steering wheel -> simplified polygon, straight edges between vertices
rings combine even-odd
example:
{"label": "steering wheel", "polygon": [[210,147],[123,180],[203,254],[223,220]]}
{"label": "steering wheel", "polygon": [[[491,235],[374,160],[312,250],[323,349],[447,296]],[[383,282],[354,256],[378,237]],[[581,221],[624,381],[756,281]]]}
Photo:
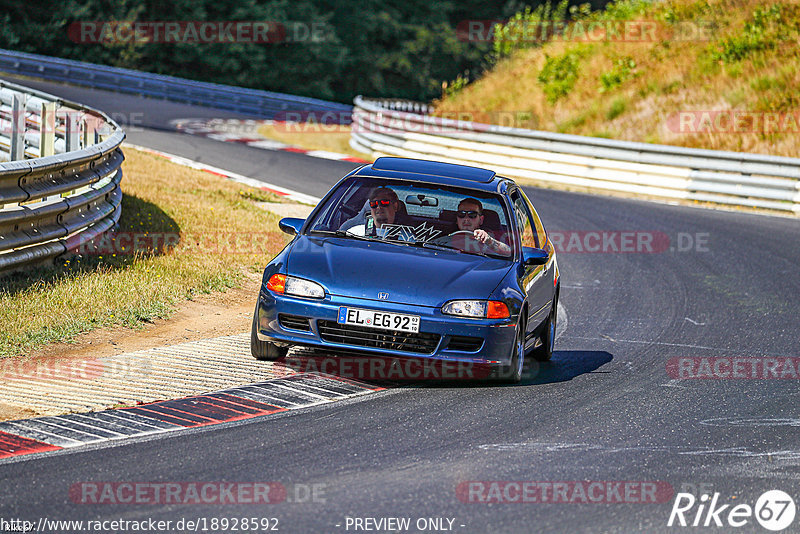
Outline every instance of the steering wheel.
{"label": "steering wheel", "polygon": [[458,240],[469,239],[476,241],[478,241],[474,236],[473,231],[463,230],[459,230],[452,233],[443,235],[433,239],[431,242],[439,242],[448,243],[454,240],[452,238],[458,238]]}
{"label": "steering wheel", "polygon": [[449,234],[449,237],[455,237],[453,236],[463,235],[463,236],[472,238],[472,239],[477,241],[478,240],[474,237],[474,233],[473,231],[465,230],[460,230]]}

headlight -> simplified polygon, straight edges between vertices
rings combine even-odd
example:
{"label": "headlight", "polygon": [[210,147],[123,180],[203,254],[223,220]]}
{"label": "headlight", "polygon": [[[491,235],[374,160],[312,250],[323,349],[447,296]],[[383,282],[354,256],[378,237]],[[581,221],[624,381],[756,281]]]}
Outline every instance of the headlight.
{"label": "headlight", "polygon": [[498,319],[510,317],[510,313],[505,303],[498,301],[457,300],[446,303],[441,309],[442,313],[450,315],[475,318],[485,318]]}
{"label": "headlight", "polygon": [[442,313],[452,315],[480,318],[484,318],[486,314],[486,301],[465,301],[451,301],[445,304],[442,308]]}
{"label": "headlight", "polygon": [[282,274],[274,274],[269,280],[267,284],[267,289],[274,292],[284,294],[303,297],[316,298],[324,298],[325,292],[323,287],[319,284],[315,282],[295,277]]}

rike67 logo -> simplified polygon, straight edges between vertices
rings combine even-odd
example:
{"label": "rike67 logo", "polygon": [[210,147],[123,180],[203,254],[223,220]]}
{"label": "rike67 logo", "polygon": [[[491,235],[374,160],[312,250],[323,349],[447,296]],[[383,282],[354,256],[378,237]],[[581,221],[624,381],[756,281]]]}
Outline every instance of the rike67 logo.
{"label": "rike67 logo", "polygon": [[782,531],[793,523],[796,513],[796,505],[791,496],[781,490],[771,490],[762,494],[756,501],[754,507],[748,504],[735,502],[723,503],[720,498],[720,493],[715,492],[712,497],[705,493],[698,499],[691,493],[678,493],[675,498],[667,525],[685,527],[731,527],[738,528],[752,523],[754,519],[764,528],[773,531]]}

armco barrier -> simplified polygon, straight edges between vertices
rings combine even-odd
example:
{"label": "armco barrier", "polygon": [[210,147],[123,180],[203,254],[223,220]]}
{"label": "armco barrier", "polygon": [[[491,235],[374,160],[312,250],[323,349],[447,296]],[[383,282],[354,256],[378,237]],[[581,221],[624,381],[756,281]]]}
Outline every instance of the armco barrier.
{"label": "armco barrier", "polygon": [[169,100],[188,104],[214,107],[251,115],[255,118],[271,119],[281,112],[335,112],[337,116],[348,117],[352,107],[348,105],[316,99],[258,90],[189,80],[175,77],[52,57],[0,49],[0,71],[50,80],[66,82],[94,88]]}
{"label": "armco barrier", "polygon": [[103,113],[83,105],[62,100],[50,95],[14,84],[0,82],[0,185],[0,273],[8,272],[61,254],[110,229],[120,219],[122,194],[119,186],[122,176],[121,165],[123,158],[120,146],[125,137],[122,129]]}
{"label": "armco barrier", "polygon": [[353,113],[353,126],[350,144],[354,149],[377,156],[392,155],[488,167],[503,175],[575,186],[628,192],[642,195],[744,206],[800,213],[800,159],[763,155],[698,149],[630,142],[530,130],[439,118],[427,115],[427,106],[414,103],[367,99],[357,96]]}

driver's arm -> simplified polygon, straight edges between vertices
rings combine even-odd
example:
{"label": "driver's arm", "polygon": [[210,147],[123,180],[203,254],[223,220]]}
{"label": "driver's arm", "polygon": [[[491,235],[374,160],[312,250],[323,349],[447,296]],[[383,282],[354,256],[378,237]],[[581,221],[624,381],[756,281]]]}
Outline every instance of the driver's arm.
{"label": "driver's arm", "polygon": [[474,238],[490,247],[501,255],[510,255],[511,251],[510,247],[506,244],[492,237],[484,229],[476,229],[474,232]]}

